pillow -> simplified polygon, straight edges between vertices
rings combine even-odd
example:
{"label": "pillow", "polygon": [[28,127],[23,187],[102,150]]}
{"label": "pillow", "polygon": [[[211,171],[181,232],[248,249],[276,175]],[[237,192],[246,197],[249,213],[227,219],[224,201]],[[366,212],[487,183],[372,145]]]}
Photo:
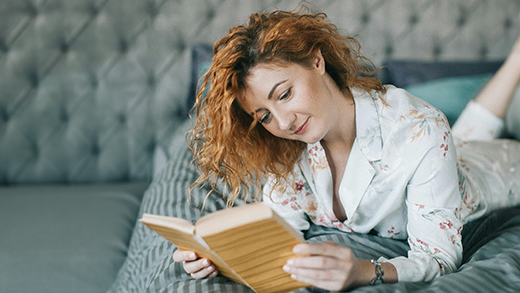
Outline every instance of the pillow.
{"label": "pillow", "polygon": [[190,83],[188,93],[187,105],[189,114],[195,102],[197,92],[200,86],[199,82],[202,76],[207,72],[211,65],[213,56],[213,51],[211,46],[206,44],[197,44],[192,49],[192,55],[191,70]]}
{"label": "pillow", "polygon": [[[205,44],[199,44],[192,47],[191,52],[191,64],[190,81],[188,91],[188,95],[186,99],[186,113],[190,113],[195,102],[197,91],[199,87],[199,81],[203,74],[207,72],[211,65],[213,55],[212,46]],[[153,162],[154,160],[153,169],[153,179],[163,170],[171,156],[171,149],[181,141],[185,144],[184,135],[191,127],[191,123],[185,120],[181,126],[177,129],[172,141],[169,143],[157,145],[154,151]]]}
{"label": "pillow", "polygon": [[192,125],[191,119],[185,119],[175,130],[172,137],[171,141],[167,144],[157,144],[154,151],[153,162],[153,178],[159,176],[162,171],[167,165],[169,160],[175,153],[177,149],[186,147],[186,140],[185,136],[187,132],[191,129]]}
{"label": "pillow", "polygon": [[382,80],[384,84],[389,83],[401,88],[442,78],[462,76],[478,75],[488,73],[495,73],[504,61],[469,62],[427,62],[405,61],[387,61],[382,69]]}
{"label": "pillow", "polygon": [[413,95],[418,97],[424,100],[440,110],[444,113],[450,123],[453,124],[468,102],[476,96],[490,79],[494,74],[482,74],[480,75],[453,77],[444,78],[405,87],[405,89]]}

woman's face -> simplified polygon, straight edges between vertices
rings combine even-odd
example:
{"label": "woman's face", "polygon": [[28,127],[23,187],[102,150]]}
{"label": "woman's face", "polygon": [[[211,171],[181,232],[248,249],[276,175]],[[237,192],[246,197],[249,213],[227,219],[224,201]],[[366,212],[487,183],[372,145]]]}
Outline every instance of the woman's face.
{"label": "woman's face", "polygon": [[257,113],[258,121],[272,134],[281,138],[301,141],[307,143],[314,143],[324,138],[334,124],[334,105],[330,88],[330,78],[326,72],[323,57],[319,54],[314,63],[309,68],[293,63],[286,66],[282,66],[271,64],[258,64],[250,70],[246,82],[246,100],[252,110]]}

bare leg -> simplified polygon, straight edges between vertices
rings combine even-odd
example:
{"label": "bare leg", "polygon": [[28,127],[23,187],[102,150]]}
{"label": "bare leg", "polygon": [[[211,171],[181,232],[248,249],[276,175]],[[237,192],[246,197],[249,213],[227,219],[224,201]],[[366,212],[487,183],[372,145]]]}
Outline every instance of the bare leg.
{"label": "bare leg", "polygon": [[516,88],[520,82],[520,38],[518,38],[510,54],[502,66],[475,99],[475,101],[486,108],[498,117],[502,119],[504,118],[507,108]]}
{"label": "bare leg", "polygon": [[456,145],[459,146],[464,142],[477,140],[482,141],[489,141],[499,137],[503,131],[505,126],[504,119],[510,102],[520,81],[520,36],[516,42],[511,52],[502,66],[475,99],[468,104],[461,114],[452,128],[452,132]]}

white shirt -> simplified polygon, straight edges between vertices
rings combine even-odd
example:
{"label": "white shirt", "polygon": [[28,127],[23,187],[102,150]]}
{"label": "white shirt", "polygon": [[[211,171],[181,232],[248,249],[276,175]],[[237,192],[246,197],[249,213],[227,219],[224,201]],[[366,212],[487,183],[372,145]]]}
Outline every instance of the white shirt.
{"label": "white shirt", "polygon": [[[381,261],[390,261],[397,269],[399,281],[429,281],[442,274],[455,271],[461,263],[462,257],[461,231],[462,227],[461,209],[466,209],[462,204],[456,153],[449,125],[444,115],[438,109],[402,90],[388,85],[386,95],[378,92],[367,93],[358,89],[353,89],[356,115],[356,136],[339,189],[339,197],[347,215],[347,221],[341,222],[337,219],[332,208],[333,183],[330,169],[321,143],[309,144],[299,164],[295,166],[295,177],[287,180],[287,185],[273,189],[273,182],[269,179],[264,188],[264,202],[268,204],[292,226],[301,231],[309,229],[306,215],[316,224],[358,233],[368,233],[375,230],[379,236],[408,240],[411,249],[407,256]],[[468,200],[478,205],[479,199]]]}

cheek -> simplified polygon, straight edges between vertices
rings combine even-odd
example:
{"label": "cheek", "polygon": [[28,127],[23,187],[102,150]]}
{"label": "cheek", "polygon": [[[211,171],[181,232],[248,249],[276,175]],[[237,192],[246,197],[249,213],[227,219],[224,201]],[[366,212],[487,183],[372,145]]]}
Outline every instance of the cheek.
{"label": "cheek", "polygon": [[275,122],[271,121],[272,122],[266,125],[262,125],[268,132],[275,136],[280,138],[284,138],[285,132],[282,131],[277,127]]}

